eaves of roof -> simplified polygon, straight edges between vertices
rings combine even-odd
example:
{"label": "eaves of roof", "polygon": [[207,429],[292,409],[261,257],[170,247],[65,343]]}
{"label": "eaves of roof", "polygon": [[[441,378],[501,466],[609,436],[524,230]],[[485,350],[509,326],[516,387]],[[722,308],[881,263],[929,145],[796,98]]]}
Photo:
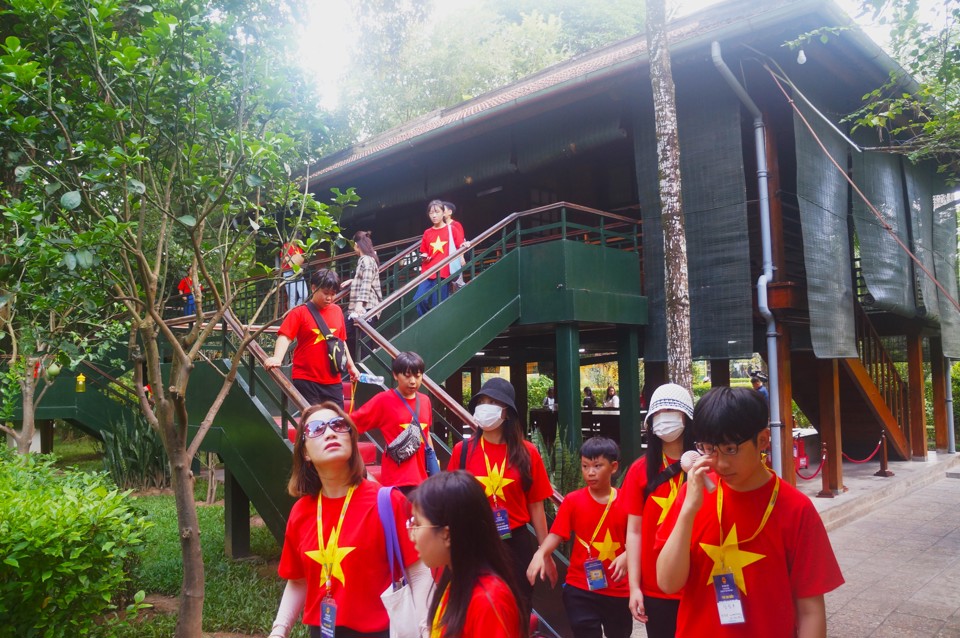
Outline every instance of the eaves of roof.
{"label": "eaves of roof", "polygon": [[[449,108],[434,111],[321,160],[311,170],[309,181],[312,185],[344,177],[369,165],[432,141],[453,131],[477,125],[517,108],[556,97],[559,93],[578,90],[586,85],[646,66],[649,62],[645,35],[641,34],[555,65],[514,83]],[[801,16],[819,14],[825,26],[852,24],[850,18],[830,0],[773,0],[766,2],[751,0],[732,0],[669,24],[668,28],[671,56],[679,56],[702,47],[710,42],[759,31]],[[878,66],[884,74],[903,70],[858,28],[849,32],[848,39],[867,61]]]}

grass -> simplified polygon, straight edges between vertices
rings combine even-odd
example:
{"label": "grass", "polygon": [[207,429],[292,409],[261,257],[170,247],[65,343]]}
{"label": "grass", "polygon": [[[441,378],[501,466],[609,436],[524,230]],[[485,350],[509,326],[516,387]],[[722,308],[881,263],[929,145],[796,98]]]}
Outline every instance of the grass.
{"label": "grass", "polygon": [[[229,560],[224,551],[224,512],[222,501],[210,506],[198,505],[198,514],[205,571],[204,632],[226,632],[262,636],[267,634],[272,624],[285,582],[278,577],[275,568],[281,549],[266,527],[252,527],[251,532],[251,559]],[[174,498],[172,493],[131,497],[153,524],[147,533],[144,548],[131,574],[132,591],[142,590],[148,594],[178,596],[182,577],[182,563]],[[176,621],[175,614],[148,612],[142,620],[133,620],[126,626],[106,626],[92,638],[168,638],[173,634]],[[58,465],[78,467],[86,471],[102,471],[103,467],[93,439],[86,437],[63,440],[58,436],[53,448],[59,458]],[[207,488],[205,473],[199,473],[195,488],[195,498],[199,503],[205,501]],[[308,634],[302,626],[290,633],[293,638],[306,638]],[[223,492],[220,484],[216,497],[222,500]]]}
{"label": "grass", "polygon": [[78,436],[74,435],[66,436],[64,431],[70,431],[69,426],[58,422],[53,449],[59,460],[58,465],[62,467],[74,467],[85,472],[98,472],[104,469],[100,452],[97,446],[97,441],[91,437],[86,435]]}

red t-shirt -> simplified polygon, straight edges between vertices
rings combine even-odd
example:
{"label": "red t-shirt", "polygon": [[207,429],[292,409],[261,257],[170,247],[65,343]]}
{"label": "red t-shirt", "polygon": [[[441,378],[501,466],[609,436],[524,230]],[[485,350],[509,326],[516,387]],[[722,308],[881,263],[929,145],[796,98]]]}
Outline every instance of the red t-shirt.
{"label": "red t-shirt", "polygon": [[[415,408],[416,399],[401,399],[395,391],[389,390],[377,394],[350,415],[360,433],[379,428],[389,444],[411,423],[412,412]],[[422,444],[416,454],[402,464],[398,464],[386,454],[382,454],[381,467],[381,484],[391,486],[401,486],[420,485],[427,477],[425,463],[425,444]],[[430,398],[421,393],[416,393],[419,400],[418,422],[423,430],[425,437],[429,437],[429,429],[432,424],[432,410]]]}
{"label": "red t-shirt", "polygon": [[[332,372],[325,340],[306,304],[302,304],[289,312],[282,323],[278,332],[292,341],[296,340],[296,347],[293,356],[292,378],[310,381],[325,385],[341,384],[341,376]],[[347,339],[342,311],[338,305],[332,303],[320,310],[320,314],[332,334],[343,340]]]}
{"label": "red t-shirt", "polygon": [[[622,495],[624,506],[630,515],[641,516],[641,544],[640,548],[641,568],[641,590],[644,596],[680,600],[680,594],[665,594],[658,586],[656,576],[656,563],[660,550],[655,548],[657,533],[676,499],[680,487],[684,481],[682,473],[663,483],[648,496],[645,503],[641,500],[647,485],[647,457],[643,456],[632,464],[625,477],[622,489]],[[676,460],[667,458],[667,464],[672,464]],[[660,471],[664,468],[661,458]]]}
{"label": "red t-shirt", "polygon": [[[470,439],[465,469],[474,475],[484,485],[491,507],[506,507],[508,515],[510,528],[515,529],[531,521],[527,505],[544,500],[552,495],[553,490],[542,459],[536,447],[528,441],[523,442],[530,456],[531,464],[532,484],[527,492],[523,492],[520,471],[508,464],[506,459],[507,445],[484,442],[482,447],[477,441]],[[454,447],[447,470],[455,470],[460,468],[460,458],[464,443],[460,442]],[[487,461],[494,476],[492,481],[488,475]],[[494,490],[497,498],[495,506]]]}
{"label": "red t-shirt", "polygon": [[602,560],[607,576],[608,586],[593,593],[611,596],[629,598],[629,583],[627,577],[617,581],[613,581],[611,565],[613,559],[625,552],[627,521],[626,503],[623,499],[623,491],[617,492],[613,502],[601,526],[596,528],[606,508],[606,504],[598,503],[591,495],[587,487],[569,493],[564,499],[549,532],[567,540],[574,536],[569,567],[567,571],[566,584],[589,592],[583,563],[587,558],[587,551],[583,543],[591,543],[591,556]]}
{"label": "red t-shirt", "polygon": [[[457,248],[450,246],[450,232],[446,226],[439,229],[429,228],[424,232],[421,242],[420,252],[427,255],[421,265],[421,270],[425,271],[439,261],[453,253]],[[464,242],[462,227],[455,225],[450,227],[453,231],[454,241],[457,247]],[[439,273],[441,277],[449,277],[449,265],[442,267]],[[435,279],[438,274],[434,273],[429,279]]]}
{"label": "red t-shirt", "polygon": [[[519,610],[513,594],[507,584],[497,576],[486,574],[480,576],[473,590],[468,608],[462,633],[459,638],[513,638],[517,636],[520,628]],[[441,629],[440,638],[446,638],[447,634]]]}
{"label": "red t-shirt", "polygon": [[286,243],[281,250],[281,270],[291,270],[292,266],[290,262],[290,258],[296,255],[303,255],[304,253],[303,249],[298,245],[294,243]]}
{"label": "red t-shirt", "polygon": [[192,295],[192,290],[193,280],[188,276],[183,278],[182,278],[178,284],[178,290],[181,295]]}
{"label": "red t-shirt", "polygon": [[[715,590],[711,574],[715,562],[706,551],[720,545],[717,511],[717,496],[721,490],[704,494],[704,503],[694,519],[691,541],[689,578],[682,591],[678,619],[677,637],[717,636],[723,638],[751,638],[758,635],[788,638],[795,637],[797,622],[795,604],[797,599],[822,595],[839,587],[844,581],[821,519],[808,497],[777,477],[760,488],[746,492],[723,489],[723,533],[728,539],[735,523],[742,567],[743,587],[739,587],[745,622],[734,625],[720,625]],[[674,527],[688,486],[683,485],[673,508],[658,533],[657,547],[662,548]],[[766,525],[755,539],[745,542],[757,531],[777,481],[781,484],[778,496]]]}
{"label": "red t-shirt", "polygon": [[[389,620],[379,596],[389,586],[391,579],[388,567],[384,532],[377,510],[378,485],[364,479],[353,493],[343,521],[337,546],[341,555],[342,581],[338,575],[338,568],[334,566],[331,589],[337,606],[336,626],[345,626],[362,633],[383,631],[389,626]],[[307,594],[303,617],[304,625],[320,625],[320,602],[326,594],[326,585],[320,564],[305,553],[318,550],[317,517],[317,497],[304,496],[295,503],[289,516],[278,573],[280,577],[289,580],[306,579]],[[419,558],[404,525],[410,514],[408,501],[395,489],[391,496],[398,536],[405,565],[409,566]],[[324,497],[322,510],[324,542],[328,542],[331,533],[337,525],[345,498],[331,499]]]}

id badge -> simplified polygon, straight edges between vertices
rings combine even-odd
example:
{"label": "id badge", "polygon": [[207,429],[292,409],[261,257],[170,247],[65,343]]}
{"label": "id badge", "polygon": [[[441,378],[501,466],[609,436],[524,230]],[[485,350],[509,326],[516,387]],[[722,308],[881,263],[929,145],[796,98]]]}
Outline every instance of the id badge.
{"label": "id badge", "polygon": [[337,610],[337,606],[334,600],[328,597],[321,602],[321,614],[320,633],[323,638],[335,638],[335,627]]}
{"label": "id badge", "polygon": [[744,623],[745,619],[739,592],[732,573],[724,573],[713,577],[719,615],[721,625],[737,624]]}
{"label": "id badge", "polygon": [[608,585],[606,574],[602,562],[596,558],[589,558],[584,561],[584,569],[589,590],[594,591],[606,588]]}
{"label": "id badge", "polygon": [[509,539],[512,535],[509,523],[509,519],[507,511],[505,508],[499,508],[493,510],[497,531],[502,539]]}

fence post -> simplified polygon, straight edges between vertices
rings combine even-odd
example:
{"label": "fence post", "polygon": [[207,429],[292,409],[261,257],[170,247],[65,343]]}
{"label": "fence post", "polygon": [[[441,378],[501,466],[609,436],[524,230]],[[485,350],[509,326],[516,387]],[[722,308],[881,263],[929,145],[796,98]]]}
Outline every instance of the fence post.
{"label": "fence post", "polygon": [[826,464],[827,454],[828,454],[826,441],[823,441],[821,445],[821,478],[822,484],[821,491],[816,496],[819,498],[834,498],[835,496],[829,485],[829,473],[827,470]]}
{"label": "fence post", "polygon": [[881,432],[881,450],[880,469],[873,475],[880,477],[889,477],[894,476],[894,473],[888,469],[888,458],[887,441],[885,432]]}

